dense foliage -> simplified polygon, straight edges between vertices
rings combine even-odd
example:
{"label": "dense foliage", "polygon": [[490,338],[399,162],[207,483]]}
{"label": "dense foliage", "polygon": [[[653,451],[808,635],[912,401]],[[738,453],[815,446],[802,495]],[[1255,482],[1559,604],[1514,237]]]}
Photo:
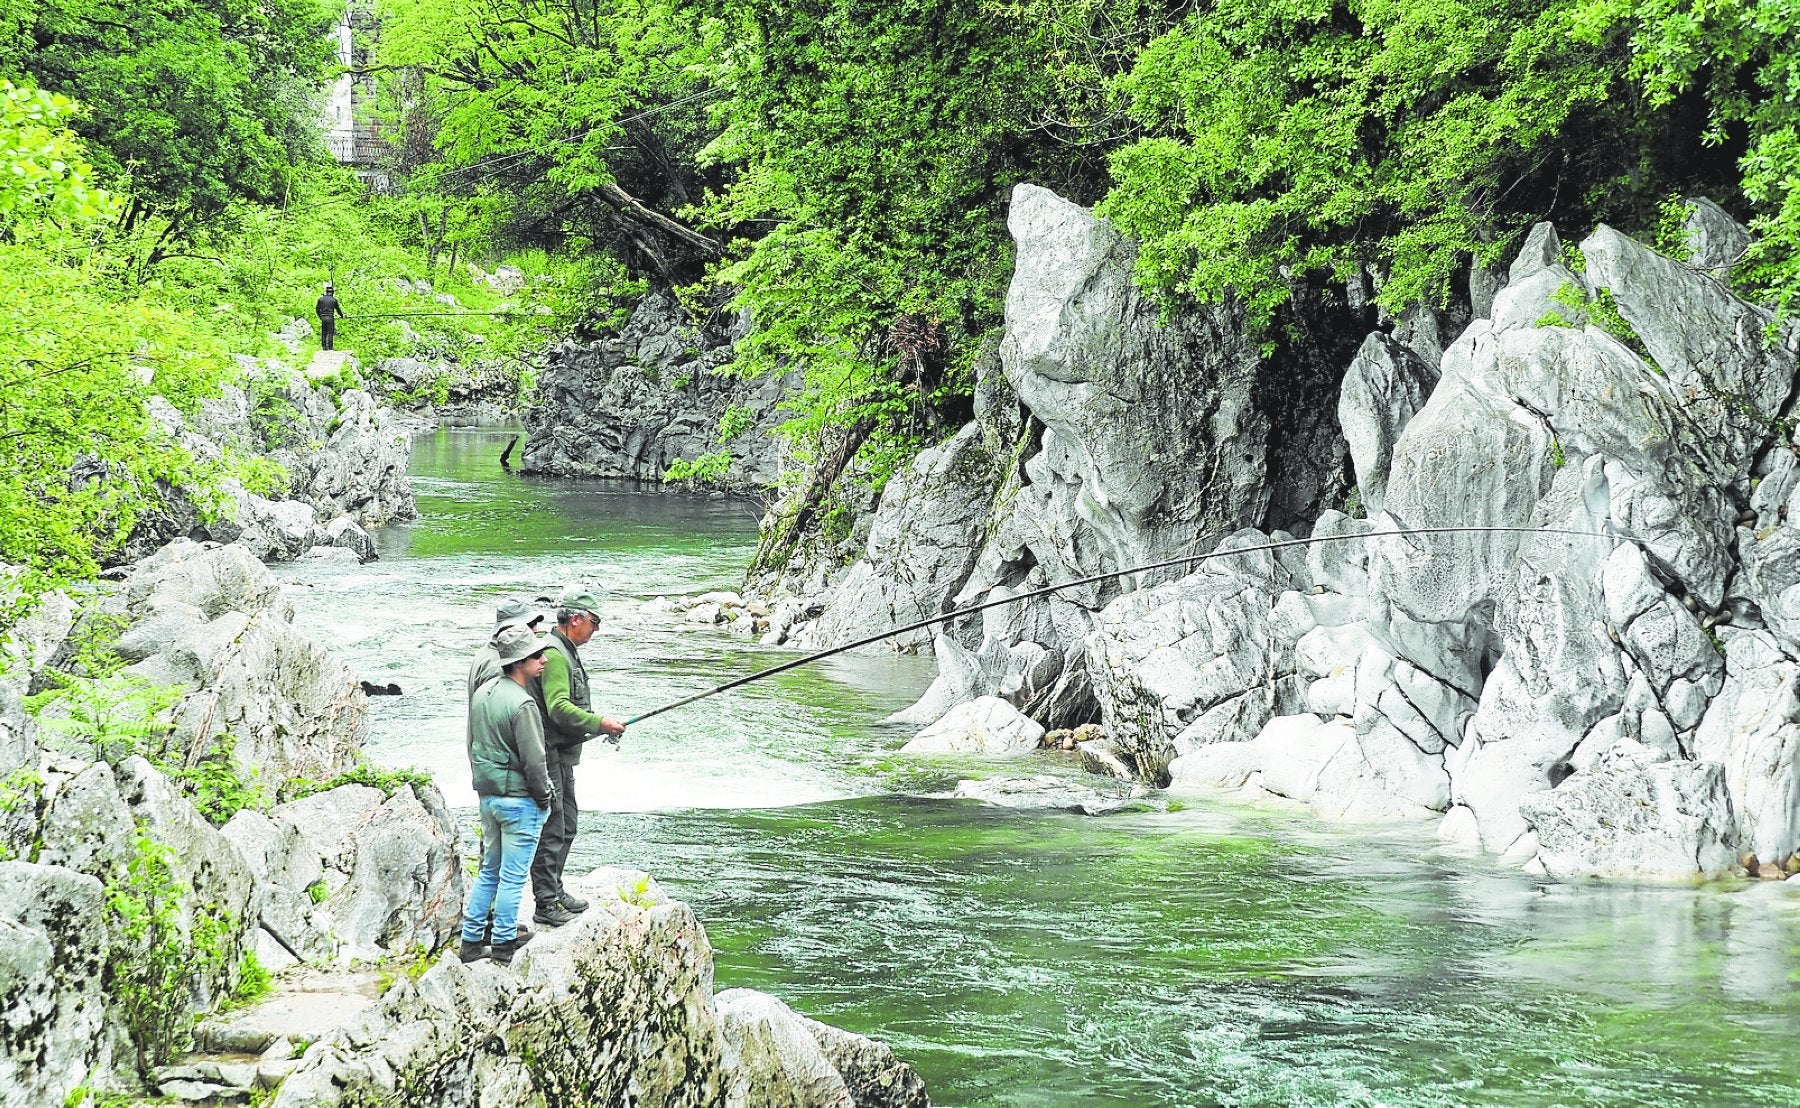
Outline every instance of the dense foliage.
{"label": "dense foliage", "polygon": [[[77,572],[130,522],[141,489],[194,475],[140,412],[152,392],[181,408],[231,376],[223,351],[254,349],[330,277],[362,323],[346,325],[366,360],[418,345],[411,327],[372,320],[412,307],[400,278],[428,278],[478,309],[500,302],[457,263],[527,252],[540,274],[524,304],[549,311],[425,336],[423,350],[522,348],[559,332],[616,326],[620,305],[647,281],[675,287],[700,314],[746,311],[754,326],[736,350],[740,373],[798,372],[788,431],[815,471],[792,503],[796,521],[817,520],[846,474],[872,485],[966,414],[974,355],[999,326],[1010,264],[1005,212],[1012,185],[1033,180],[1089,204],[1140,241],[1140,277],[1169,300],[1238,298],[1259,324],[1274,324],[1298,281],[1372,281],[1387,308],[1454,297],[1470,262],[1498,262],[1538,219],[1578,234],[1600,220],[1648,236],[1675,195],[1707,194],[1753,225],[1757,243],[1733,276],[1748,293],[1791,308],[1800,289],[1800,14],[1788,0],[1219,0],[1203,5],[1104,0],[788,0],[777,5],[740,0],[374,0],[381,23],[371,42],[384,132],[396,140],[386,195],[322,166],[314,124],[335,4],[308,0],[58,0],[36,5],[0,0],[0,78],[8,78],[0,137],[5,306],[11,321],[54,318],[70,326],[11,326],[0,337],[0,359],[18,379],[0,445],[15,465],[0,491],[0,558]],[[704,479],[712,456],[687,460],[684,480]]]}
{"label": "dense foliage", "polygon": [[[1787,63],[1771,65],[1770,52],[1792,50],[1771,4],[1629,3],[1624,0],[1390,0],[1227,2],[1196,9],[1146,47],[1118,88],[1145,134],[1113,154],[1115,183],[1101,211],[1144,242],[1140,271],[1152,286],[1213,300],[1233,291],[1266,319],[1285,300],[1293,279],[1315,272],[1345,278],[1367,265],[1387,279],[1381,299],[1393,309],[1420,299],[1443,302],[1467,260],[1498,261],[1532,223],[1549,218],[1578,233],[1603,219],[1638,232],[1654,224],[1658,202],[1673,192],[1697,191],[1732,198],[1732,156],[1754,132],[1766,132],[1742,165],[1747,174],[1738,205],[1774,198],[1783,169],[1769,160],[1775,131],[1794,135],[1792,101],[1752,93],[1758,82],[1780,91]],[[1784,286],[1777,266],[1756,279]]]}
{"label": "dense foliage", "polygon": [[225,216],[235,200],[278,201],[290,187],[293,168],[316,144],[313,105],[331,55],[324,33],[333,14],[321,0],[45,0],[30,3],[7,0],[0,10],[0,72],[83,102],[87,114],[75,124],[104,183],[125,197],[125,225],[148,230],[152,250],[165,251],[194,231]]}

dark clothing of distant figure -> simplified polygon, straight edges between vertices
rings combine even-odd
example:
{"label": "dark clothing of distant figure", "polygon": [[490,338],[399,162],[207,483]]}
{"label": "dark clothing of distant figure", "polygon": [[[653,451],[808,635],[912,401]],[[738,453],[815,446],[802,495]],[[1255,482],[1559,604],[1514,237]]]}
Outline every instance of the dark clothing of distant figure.
{"label": "dark clothing of distant figure", "polygon": [[317,300],[316,309],[320,321],[322,350],[330,351],[334,349],[336,319],[344,315],[334,294],[328,291]]}
{"label": "dark clothing of distant figure", "polygon": [[534,901],[539,906],[556,904],[564,893],[563,873],[578,826],[573,767],[580,761],[583,744],[601,732],[601,717],[592,712],[588,676],[574,645],[558,627],[550,634],[544,674],[530,685],[543,713],[547,764],[551,783],[558,793],[557,803],[542,831],[531,870]]}

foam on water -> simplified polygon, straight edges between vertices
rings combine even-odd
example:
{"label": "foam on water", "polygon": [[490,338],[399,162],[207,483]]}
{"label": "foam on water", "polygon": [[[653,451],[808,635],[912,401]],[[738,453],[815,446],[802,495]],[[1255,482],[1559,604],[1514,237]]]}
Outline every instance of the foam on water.
{"label": "foam on water", "polygon": [[[372,684],[400,684],[403,696],[371,698],[370,759],[381,765],[418,767],[433,774],[453,808],[473,806],[465,753],[466,672],[473,652],[490,634],[493,608],[502,597],[552,595],[570,581],[595,586],[601,601],[602,631],[581,651],[593,684],[596,711],[622,718],[794,656],[791,652],[756,647],[714,629],[639,612],[650,597],[737,587],[736,573],[754,550],[754,522],[735,501],[670,494],[623,483],[540,481],[507,475],[491,462],[507,432],[439,431],[420,440],[419,461],[442,468],[414,482],[422,520],[378,532],[381,560],[356,569],[302,562],[280,570],[299,620]],[[594,742],[575,773],[583,810],[622,811],[781,806],[868,794],[875,785],[853,767],[884,742],[878,720],[916,697],[930,677],[930,663],[888,654],[840,661],[698,703],[635,727],[619,749]]]}

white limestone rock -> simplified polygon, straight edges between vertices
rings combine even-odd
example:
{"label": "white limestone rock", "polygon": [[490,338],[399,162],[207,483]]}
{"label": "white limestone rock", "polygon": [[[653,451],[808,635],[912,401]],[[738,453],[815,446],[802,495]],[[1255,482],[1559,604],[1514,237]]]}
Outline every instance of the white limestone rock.
{"label": "white limestone rock", "polygon": [[1437,368],[1384,334],[1374,333],[1367,338],[1345,376],[1339,392],[1339,421],[1351,454],[1361,500],[1371,513],[1380,511],[1384,504],[1390,453],[1406,424],[1424,405],[1438,379]]}
{"label": "white limestone rock", "polygon": [[798,1015],[773,996],[746,989],[725,990],[715,997],[724,1038],[733,1053],[732,1080],[724,1101],[731,1108],[856,1108],[848,1087]]}
{"label": "white limestone rock", "polygon": [[965,753],[1011,756],[1028,754],[1038,748],[1045,730],[1004,700],[990,695],[953,708],[940,720],[921,731],[902,748],[901,753],[916,754]]}
{"label": "white limestone rock", "polygon": [[[392,1097],[403,1089],[460,1104],[523,1104],[540,1100],[703,1107],[722,1104],[858,1104],[923,1106],[923,1099],[853,1100],[816,1032],[772,999],[740,994],[722,1004],[714,1000],[711,949],[694,913],[635,870],[598,870],[569,884],[593,905],[571,924],[536,935],[507,968],[485,960],[464,965],[450,952],[415,982],[399,982],[371,1007],[312,1046],[275,1095],[272,1108],[338,1108]],[[833,1054],[864,1064],[852,1067],[860,1084],[904,1092],[917,1080],[881,1067],[878,1054],[831,1044]],[[814,1041],[809,1050],[795,1030]]]}
{"label": "white limestone rock", "polygon": [[107,943],[105,895],[100,880],[63,867],[0,860],[0,1043],[0,1098],[8,1107],[62,1104],[67,1092],[110,1063],[105,1025],[106,992],[103,977]]}
{"label": "white limestone rock", "polygon": [[1800,674],[1800,660],[1782,650],[1770,634],[1761,631],[1731,634],[1726,653],[1727,674],[1721,693],[1712,700],[1699,727],[1694,748],[1694,757],[1719,764],[1735,818],[1738,842],[1764,862],[1784,860],[1800,847]]}
{"label": "white limestone rock", "polygon": [[[825,613],[807,631],[806,642],[822,647],[844,643],[890,628],[906,625],[942,614],[970,576],[980,544],[981,533],[1002,470],[978,423],[970,423],[949,441],[923,451],[888,483],[873,521],[863,556],[836,582],[827,597]],[[897,648],[917,647],[930,642],[934,634],[929,627],[888,640]]]}
{"label": "white limestone rock", "polygon": [[1253,740],[1209,745],[1177,758],[1169,767],[1173,785],[1237,788],[1252,783],[1273,794],[1308,803],[1321,815],[1346,821],[1373,822],[1433,817],[1448,807],[1448,782],[1441,759],[1428,755],[1394,732],[1360,735],[1344,721],[1322,722],[1315,716],[1305,714],[1273,718]]}
{"label": "white limestone rock", "polygon": [[348,769],[367,738],[366,700],[349,668],[293,625],[293,614],[267,570],[239,546],[208,548],[183,540],[170,544],[138,566],[124,584],[121,594],[130,625],[119,641],[120,652],[134,663],[126,672],[131,678],[183,690],[171,713],[174,741],[193,761],[210,751],[225,733],[234,737],[237,764],[274,782],[297,776],[326,781]]}
{"label": "white limestone rock", "polygon": [[1537,860],[1554,876],[1639,876],[1685,879],[1723,871],[1736,860],[1730,800],[1725,787],[1723,768],[1717,762],[1676,760],[1626,740],[1599,765],[1570,777],[1554,789],[1527,797],[1519,806],[1535,835]]}
{"label": "white limestone rock", "polygon": [[1127,811],[1145,811],[1165,806],[1154,798],[1154,791],[1141,783],[1131,782],[1114,786],[1083,783],[1052,775],[1036,775],[1022,778],[994,778],[960,781],[953,792],[953,798],[975,800],[998,807],[1032,810],[1063,810],[1092,816]]}

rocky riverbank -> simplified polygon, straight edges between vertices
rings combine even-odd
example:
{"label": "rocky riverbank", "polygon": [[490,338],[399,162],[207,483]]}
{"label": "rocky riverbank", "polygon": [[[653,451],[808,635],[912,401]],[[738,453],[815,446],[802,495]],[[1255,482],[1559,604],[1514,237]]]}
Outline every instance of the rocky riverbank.
{"label": "rocky riverbank", "polygon": [[132,563],[176,538],[239,544],[264,561],[291,561],[315,549],[341,550],[365,563],[377,555],[367,529],[417,515],[406,473],[413,425],[366,390],[355,357],[341,352],[318,352],[302,370],[281,359],[243,359],[245,384],[225,387],[219,397],[204,401],[198,416],[190,421],[164,402],[154,405],[151,413],[201,466],[254,459],[261,482],[253,490],[237,479],[225,479],[218,503],[205,503],[186,488],[163,489],[160,508],[139,523],[114,561]]}
{"label": "rocky riverbank", "polygon": [[[1343,541],[1215,558],[1190,573],[1137,574],[964,618],[935,636],[939,681],[905,717],[923,725],[986,697],[1042,727],[1101,720],[1108,739],[1089,745],[1090,761],[1149,784],[1231,788],[1303,801],[1335,819],[1432,821],[1441,835],[1551,873],[1689,877],[1732,870],[1779,878],[1800,864],[1800,707],[1791,690],[1800,655],[1791,609],[1800,521],[1789,512],[1796,484],[1795,362],[1800,333],[1721,283],[1746,234],[1708,202],[1691,207],[1685,261],[1672,260],[1603,227],[1574,249],[1541,225],[1504,275],[1471,272],[1463,308],[1387,322],[1325,376],[1278,359],[1316,359],[1329,343],[1262,359],[1229,305],[1159,321],[1131,283],[1132,246],[1075,204],[1021,185],[1009,216],[1018,258],[998,357],[981,368],[975,421],[893,479],[871,524],[866,553],[842,571],[803,566],[756,601],[768,609],[824,615],[782,627],[788,640],[817,646],[1090,574],[1309,534]],[[1431,525],[1521,528],[1480,534],[1398,537]],[[1275,391],[1270,378],[1291,375],[1308,387]]]}
{"label": "rocky riverbank", "polygon": [[771,431],[782,419],[775,407],[788,383],[785,378],[744,379],[720,373],[741,330],[711,328],[693,319],[671,296],[656,291],[640,301],[620,333],[589,344],[567,342],[552,349],[537,384],[534,403],[523,414],[528,436],[521,455],[523,471],[565,476],[618,477],[660,482],[672,470],[709,485],[749,491],[773,487],[779,477],[780,448]]}

